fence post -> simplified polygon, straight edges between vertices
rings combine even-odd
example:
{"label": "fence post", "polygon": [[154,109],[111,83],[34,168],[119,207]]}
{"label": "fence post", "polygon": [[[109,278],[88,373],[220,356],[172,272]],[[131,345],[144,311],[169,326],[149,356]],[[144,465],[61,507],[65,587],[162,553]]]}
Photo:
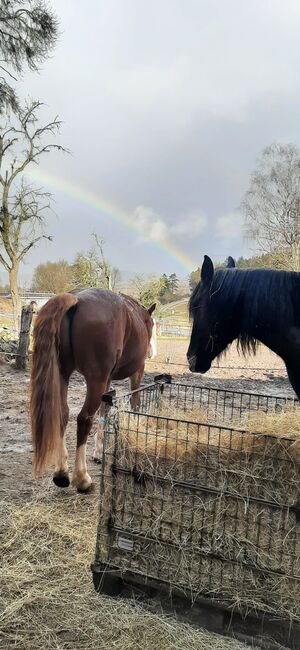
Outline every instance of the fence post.
{"label": "fence post", "polygon": [[30,337],[30,331],[32,319],[36,304],[33,300],[29,305],[22,307],[19,341],[16,359],[16,368],[26,370],[28,357],[28,352]]}

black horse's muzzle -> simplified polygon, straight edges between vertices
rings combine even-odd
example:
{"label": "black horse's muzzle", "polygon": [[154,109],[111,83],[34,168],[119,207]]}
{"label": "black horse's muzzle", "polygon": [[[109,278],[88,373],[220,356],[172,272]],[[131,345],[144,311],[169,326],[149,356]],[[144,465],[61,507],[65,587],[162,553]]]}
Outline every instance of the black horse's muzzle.
{"label": "black horse's muzzle", "polygon": [[192,356],[188,358],[189,368],[191,372],[195,372],[196,370],[197,359],[196,355],[192,355]]}
{"label": "black horse's muzzle", "polygon": [[204,374],[205,373],[210,369],[211,365],[211,361],[207,359],[206,362],[203,358],[199,361],[197,355],[192,355],[192,356],[188,358],[189,368],[191,372]]}

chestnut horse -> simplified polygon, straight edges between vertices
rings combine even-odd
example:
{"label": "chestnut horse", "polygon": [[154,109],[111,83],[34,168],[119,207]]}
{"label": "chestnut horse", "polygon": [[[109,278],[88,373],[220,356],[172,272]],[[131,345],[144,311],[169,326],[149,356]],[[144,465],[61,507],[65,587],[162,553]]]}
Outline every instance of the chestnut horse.
{"label": "chestnut horse", "polygon": [[[31,379],[31,393],[30,408],[33,449],[33,470],[35,476],[40,475],[49,464],[55,465],[53,480],[58,487],[66,487],[70,484],[68,469],[68,457],[65,441],[65,432],[68,420],[67,390],[71,374],[76,370],[85,377],[87,389],[85,402],[77,418],[77,444],[74,470],[72,476],[72,484],[80,491],[87,492],[92,484],[86,465],[86,444],[95,413],[99,408],[103,394],[109,389],[110,380],[130,378],[131,390],[139,388],[143,374],[145,361],[150,345],[153,323],[151,315],[156,305],[147,310],[133,299],[127,296],[100,289],[89,289],[70,294],[62,294],[52,297],[39,311],[34,328],[34,346]],[[132,396],[132,408],[138,408],[138,395]],[[98,459],[100,443],[98,438],[93,458]]]}

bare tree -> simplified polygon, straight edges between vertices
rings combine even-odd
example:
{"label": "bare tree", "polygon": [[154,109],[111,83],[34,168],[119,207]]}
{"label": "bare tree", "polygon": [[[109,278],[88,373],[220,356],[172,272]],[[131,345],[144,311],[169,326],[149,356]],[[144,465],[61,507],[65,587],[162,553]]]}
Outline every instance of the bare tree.
{"label": "bare tree", "polygon": [[34,291],[54,293],[62,293],[67,292],[72,288],[71,279],[71,268],[69,264],[66,260],[62,259],[56,262],[52,262],[48,261],[37,266],[34,271],[31,287]]}
{"label": "bare tree", "polygon": [[263,151],[256,170],[252,175],[249,188],[242,203],[242,208],[245,218],[247,237],[256,242],[262,253],[271,254],[273,263],[279,268],[287,268],[299,271],[300,267],[300,157],[297,148],[290,144],[283,145],[274,143]]}
{"label": "bare tree", "polygon": [[100,273],[101,285],[103,288],[108,289],[114,291],[119,281],[121,276],[120,271],[116,267],[112,267],[108,261],[104,253],[104,240],[97,235],[96,233],[92,233],[92,237],[94,238],[95,242],[95,251],[96,257],[98,261],[98,273]]}
{"label": "bare tree", "polygon": [[94,249],[91,249],[87,251],[81,251],[76,254],[74,262],[71,267],[71,283],[73,288],[80,289],[99,286],[99,278],[97,273],[98,261],[95,257]]}
{"label": "bare tree", "polygon": [[111,266],[106,257],[104,251],[104,240],[95,233],[91,233],[95,242],[94,246],[87,251],[78,253],[73,264],[73,282],[76,288],[97,287],[114,291],[120,278],[120,271],[116,268]]}
{"label": "bare tree", "polygon": [[164,285],[162,277],[160,278],[153,274],[148,275],[142,274],[135,274],[131,280],[130,287],[131,293],[141,304],[147,308],[149,308],[152,303],[158,303],[159,305],[160,300],[159,299],[160,293]]}
{"label": "bare tree", "polygon": [[116,291],[119,284],[121,280],[121,274],[120,270],[116,267],[111,267],[110,280],[110,287],[112,291]]}
{"label": "bare tree", "polygon": [[58,134],[61,124],[57,117],[52,121],[42,126],[38,126],[38,113],[42,104],[37,101],[26,105],[24,109],[17,109],[13,123],[0,126],[0,184],[2,192],[0,198],[0,264],[7,270],[9,277],[9,282],[13,305],[15,325],[16,327],[20,306],[18,287],[18,272],[20,264],[31,249],[39,243],[43,238],[52,239],[44,233],[45,216],[50,207],[50,194],[27,183],[22,173],[30,163],[38,163],[41,156],[55,149],[66,151],[60,145],[50,142],[44,143],[45,137],[54,136]]}
{"label": "bare tree", "polygon": [[58,35],[58,23],[56,17],[43,0],[0,0],[0,71],[0,112],[11,107],[15,112],[20,106],[14,89],[11,85],[11,81],[17,81],[15,74],[20,76],[26,66],[33,70],[38,70],[40,64],[46,59],[56,43]]}

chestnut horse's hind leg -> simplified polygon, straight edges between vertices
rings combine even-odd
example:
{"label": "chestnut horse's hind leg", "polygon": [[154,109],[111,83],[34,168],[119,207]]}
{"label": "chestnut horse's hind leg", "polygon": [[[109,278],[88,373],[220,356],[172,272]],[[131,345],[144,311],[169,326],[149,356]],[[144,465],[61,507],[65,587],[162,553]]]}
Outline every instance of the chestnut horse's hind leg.
{"label": "chestnut horse's hind leg", "polygon": [[67,402],[67,397],[68,385],[69,379],[63,379],[61,376],[61,397],[62,411],[63,427],[61,433],[60,441],[60,445],[57,451],[57,457],[55,469],[53,476],[53,480],[56,485],[61,488],[69,486],[70,482],[68,470],[68,454],[65,443],[65,433],[68,421],[69,415],[69,410]]}
{"label": "chestnut horse's hind leg", "polygon": [[87,438],[92,426],[94,416],[100,405],[103,393],[106,391],[107,383],[107,379],[103,380],[87,380],[87,392],[85,401],[82,409],[77,418],[77,447],[76,451],[75,464],[72,477],[72,485],[76,487],[79,492],[87,492],[90,488],[92,484],[92,480],[87,471],[86,458],[86,448]]}
{"label": "chestnut horse's hind leg", "polygon": [[[103,441],[104,429],[105,419],[108,410],[108,406],[102,402],[100,407],[100,411],[98,427],[95,436],[95,443],[93,455],[93,459],[96,464],[101,463],[103,450]],[[105,392],[108,392],[110,389],[110,381],[109,381],[106,388]]]}
{"label": "chestnut horse's hind leg", "polygon": [[[135,373],[130,377],[130,381],[131,391],[134,391],[140,388],[141,381],[144,373],[144,363],[143,366]],[[141,394],[137,393],[132,395],[130,400],[131,404],[131,408],[134,410],[139,410],[140,404],[140,395]]]}

